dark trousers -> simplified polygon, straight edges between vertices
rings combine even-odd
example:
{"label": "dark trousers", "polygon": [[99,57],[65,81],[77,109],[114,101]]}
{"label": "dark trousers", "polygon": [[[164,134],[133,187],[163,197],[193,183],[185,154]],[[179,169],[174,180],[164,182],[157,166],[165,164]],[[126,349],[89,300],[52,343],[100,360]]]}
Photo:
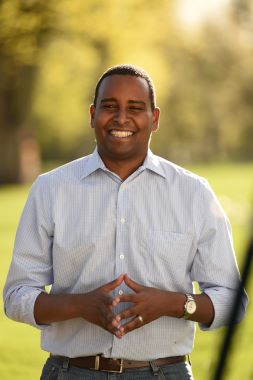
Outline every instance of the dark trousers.
{"label": "dark trousers", "polygon": [[73,366],[65,367],[61,361],[56,358],[49,358],[44,366],[40,380],[194,380],[192,373],[191,366],[188,362],[166,365],[158,367],[151,360],[150,367],[137,369],[128,369],[121,373],[114,373],[97,371],[78,368]]}

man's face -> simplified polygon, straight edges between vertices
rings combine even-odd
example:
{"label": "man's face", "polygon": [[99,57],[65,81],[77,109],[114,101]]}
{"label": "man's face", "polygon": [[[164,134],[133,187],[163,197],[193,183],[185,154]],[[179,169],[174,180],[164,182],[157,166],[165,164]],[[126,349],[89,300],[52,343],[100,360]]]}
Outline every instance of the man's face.
{"label": "man's face", "polygon": [[90,109],[91,121],[91,127],[95,129],[98,151],[102,159],[106,162],[106,160],[115,161],[130,160],[143,161],[147,153],[151,133],[158,129],[159,113],[158,107],[153,112],[151,109],[148,84],[143,78],[126,75],[111,75],[103,80],[100,86],[96,106],[91,105]]}

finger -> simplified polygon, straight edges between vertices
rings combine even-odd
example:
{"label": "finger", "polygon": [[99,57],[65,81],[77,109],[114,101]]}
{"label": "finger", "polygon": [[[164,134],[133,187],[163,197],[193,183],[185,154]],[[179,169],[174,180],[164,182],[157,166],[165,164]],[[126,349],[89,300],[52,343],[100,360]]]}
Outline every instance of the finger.
{"label": "finger", "polygon": [[138,315],[131,320],[125,324],[119,327],[120,332],[124,335],[134,330],[143,326],[144,324],[143,322],[139,320]]}
{"label": "finger", "polygon": [[100,299],[101,302],[108,307],[109,307],[110,309],[113,304],[113,298],[110,296],[106,294],[102,294],[102,297]]}
{"label": "finger", "polygon": [[124,276],[124,281],[128,287],[135,291],[137,293],[141,291],[142,289],[142,285],[141,285],[131,279],[131,277],[130,279],[126,273]]}
{"label": "finger", "polygon": [[120,302],[130,302],[134,303],[137,302],[138,298],[135,293],[130,293],[132,294],[124,294],[117,297],[120,299]]}
{"label": "finger", "polygon": [[100,313],[102,314],[100,314],[105,324],[111,324],[114,319],[115,319],[115,315],[112,312],[110,308],[111,307],[103,306],[102,306],[100,310],[101,310]]}
{"label": "finger", "polygon": [[125,334],[119,330],[117,330],[114,334],[117,338],[121,339]]}
{"label": "finger", "polygon": [[111,322],[105,321],[105,323],[103,327],[108,331],[115,335],[117,338],[121,339],[123,337],[124,333],[121,331],[120,330],[120,319],[116,317],[114,317],[114,318]]}
{"label": "finger", "polygon": [[124,279],[124,275],[120,275],[119,277],[112,281],[102,286],[101,289],[107,293],[111,292],[113,290],[117,287],[122,283]]}
{"label": "finger", "polygon": [[[121,319],[119,315],[118,313],[118,315],[112,314],[112,318],[111,321],[113,325],[114,326],[120,327],[119,326]],[[111,309],[110,309],[111,311],[113,310]]]}
{"label": "finger", "polygon": [[116,297],[112,300],[111,307],[113,308],[117,306],[121,301],[119,297],[118,296]]}
{"label": "finger", "polygon": [[106,309],[105,308],[102,312],[103,326],[109,331],[113,333],[117,332],[119,328],[119,319],[115,318],[115,315],[111,313],[111,312]]}
{"label": "finger", "polygon": [[120,313],[115,316],[115,318],[118,322],[131,317],[135,317],[137,314],[136,310],[134,309],[136,308],[131,308],[127,309]]}
{"label": "finger", "polygon": [[111,325],[106,325],[108,326],[103,326],[104,329],[109,332],[113,334],[118,337],[118,338],[123,336],[125,334],[121,332],[118,327],[115,327]]}

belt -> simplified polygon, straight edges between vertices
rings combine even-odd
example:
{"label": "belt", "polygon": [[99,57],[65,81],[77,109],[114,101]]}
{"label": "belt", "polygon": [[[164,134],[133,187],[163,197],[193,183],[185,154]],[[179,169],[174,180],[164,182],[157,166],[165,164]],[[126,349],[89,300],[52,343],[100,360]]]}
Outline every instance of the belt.
{"label": "belt", "polygon": [[[126,369],[135,369],[147,367],[150,367],[150,361],[136,361],[121,359],[105,358],[100,355],[84,357],[69,358],[64,356],[59,356],[50,354],[50,357],[55,358],[63,362],[67,363],[67,365],[72,365],[80,368],[92,370],[122,373]],[[175,356],[173,357],[169,357],[152,360],[153,363],[158,366],[173,364],[187,361],[187,356]]]}

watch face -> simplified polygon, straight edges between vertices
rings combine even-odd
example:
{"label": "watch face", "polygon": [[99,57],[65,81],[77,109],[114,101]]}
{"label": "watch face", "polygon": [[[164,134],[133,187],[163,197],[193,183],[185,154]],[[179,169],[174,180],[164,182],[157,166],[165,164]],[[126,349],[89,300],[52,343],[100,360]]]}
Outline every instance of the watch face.
{"label": "watch face", "polygon": [[192,314],[196,311],[196,305],[195,301],[188,301],[188,302],[186,307],[187,313]]}

